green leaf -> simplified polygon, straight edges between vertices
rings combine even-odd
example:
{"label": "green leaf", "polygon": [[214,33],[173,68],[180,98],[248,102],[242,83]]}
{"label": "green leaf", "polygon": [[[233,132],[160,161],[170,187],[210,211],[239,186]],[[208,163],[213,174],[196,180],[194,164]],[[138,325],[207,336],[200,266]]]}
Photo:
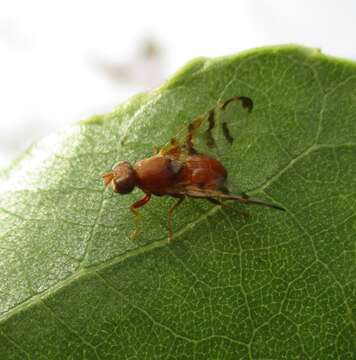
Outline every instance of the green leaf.
{"label": "green leaf", "polygon": [[[239,55],[216,59],[199,59],[190,63],[159,89],[134,98],[106,116],[96,116],[75,126],[46,138],[34,146],[0,176],[0,359],[7,359],[278,359],[351,359],[355,357],[356,321],[355,252],[356,222],[356,67],[354,63],[327,57],[314,50],[292,46],[282,46],[253,50]],[[214,106],[217,100],[243,94],[253,99],[255,106],[247,121],[243,122],[234,155],[226,164],[231,179],[236,179],[243,190],[261,198],[276,202],[288,209],[285,213],[258,207],[248,207],[250,215],[247,219],[230,209],[221,209],[201,200],[189,200],[175,213],[174,224],[176,243],[167,245],[167,209],[174,199],[156,196],[143,210],[142,235],[136,243],[129,238],[134,225],[128,206],[141,196],[139,190],[124,197],[104,189],[100,175],[119,160],[136,161],[149,154],[153,146],[164,144],[188,120]]]}

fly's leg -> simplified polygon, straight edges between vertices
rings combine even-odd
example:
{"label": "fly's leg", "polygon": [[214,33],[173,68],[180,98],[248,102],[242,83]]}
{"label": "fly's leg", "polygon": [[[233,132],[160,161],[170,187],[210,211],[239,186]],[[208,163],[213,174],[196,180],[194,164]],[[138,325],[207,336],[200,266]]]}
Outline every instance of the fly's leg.
{"label": "fly's leg", "polygon": [[179,198],[177,202],[170,207],[168,211],[168,228],[169,234],[168,241],[170,244],[173,240],[173,236],[172,223],[173,213],[183,201],[185,198],[184,194],[179,196],[175,196]]}
{"label": "fly's leg", "polygon": [[136,239],[138,236],[140,232],[139,226],[140,216],[138,209],[139,208],[145,205],[150,200],[151,196],[151,194],[150,193],[146,193],[145,196],[130,206],[130,209],[134,216],[134,223],[135,227],[133,232],[131,236],[132,236],[133,239]]}

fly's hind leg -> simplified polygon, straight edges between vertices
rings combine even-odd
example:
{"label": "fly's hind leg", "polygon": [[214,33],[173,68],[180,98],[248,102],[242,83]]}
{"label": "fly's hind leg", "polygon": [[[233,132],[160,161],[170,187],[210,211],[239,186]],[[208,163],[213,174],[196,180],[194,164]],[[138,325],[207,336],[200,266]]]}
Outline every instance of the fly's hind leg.
{"label": "fly's hind leg", "polygon": [[178,201],[169,208],[168,213],[168,228],[169,234],[168,241],[170,244],[173,240],[173,234],[172,225],[173,213],[183,201],[185,198],[185,196],[183,195],[177,195],[174,197],[178,198]]}
{"label": "fly's hind leg", "polygon": [[138,236],[140,232],[139,226],[140,216],[138,209],[139,208],[143,206],[150,200],[151,196],[151,194],[150,193],[146,193],[145,196],[130,206],[130,209],[134,216],[134,223],[135,227],[134,230],[131,235],[133,239],[136,239]]}

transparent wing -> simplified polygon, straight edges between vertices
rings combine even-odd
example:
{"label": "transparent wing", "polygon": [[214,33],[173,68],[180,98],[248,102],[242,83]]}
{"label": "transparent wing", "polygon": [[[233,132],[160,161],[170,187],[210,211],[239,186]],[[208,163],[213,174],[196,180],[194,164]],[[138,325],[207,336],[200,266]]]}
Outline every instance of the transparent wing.
{"label": "transparent wing", "polygon": [[[211,155],[217,159],[225,166],[229,164],[227,168],[228,173],[232,170],[236,169],[236,150],[232,146],[238,141],[239,133],[242,123],[248,114],[253,108],[253,103],[250,98],[241,96],[235,96],[224,101],[220,102],[213,108],[191,120],[169,143],[160,150],[161,155],[171,156],[183,161],[185,157],[199,153]],[[226,180],[226,191],[219,189],[202,189],[194,185],[185,184],[180,195],[186,195],[198,198],[206,198],[215,203],[219,204],[226,200],[234,200],[242,203],[259,205],[285,211],[281,206],[257,198],[251,197],[240,190],[238,184]],[[180,192],[175,189],[176,193]]]}
{"label": "transparent wing", "polygon": [[210,109],[206,112],[198,116],[189,122],[164,146],[159,150],[159,154],[173,157],[176,159],[183,161],[187,156],[198,153],[208,154],[216,158],[221,158],[230,146],[234,144],[238,137],[239,121],[240,123],[247,113],[251,112],[254,104],[250,98],[242,96],[235,96],[223,101],[219,102],[215,107]]}

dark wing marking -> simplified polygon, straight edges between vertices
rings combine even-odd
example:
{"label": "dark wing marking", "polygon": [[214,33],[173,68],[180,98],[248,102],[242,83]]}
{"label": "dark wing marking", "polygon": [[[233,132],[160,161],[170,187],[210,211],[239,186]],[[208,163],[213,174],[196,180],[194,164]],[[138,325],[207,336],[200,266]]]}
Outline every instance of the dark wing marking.
{"label": "dark wing marking", "polygon": [[250,98],[243,96],[234,96],[224,101],[220,102],[213,108],[195,118],[186,125],[184,127],[167,145],[161,148],[160,153],[162,155],[167,155],[179,159],[184,160],[184,157],[200,152],[204,153],[210,151],[205,151],[202,149],[206,146],[207,150],[217,148],[217,137],[215,136],[216,132],[220,132],[227,143],[232,144],[235,139],[233,135],[233,132],[229,126],[231,119],[223,117],[223,115],[231,116],[231,114],[227,114],[227,110],[232,102],[238,102],[242,104],[242,108],[248,112],[251,112],[254,104]]}

